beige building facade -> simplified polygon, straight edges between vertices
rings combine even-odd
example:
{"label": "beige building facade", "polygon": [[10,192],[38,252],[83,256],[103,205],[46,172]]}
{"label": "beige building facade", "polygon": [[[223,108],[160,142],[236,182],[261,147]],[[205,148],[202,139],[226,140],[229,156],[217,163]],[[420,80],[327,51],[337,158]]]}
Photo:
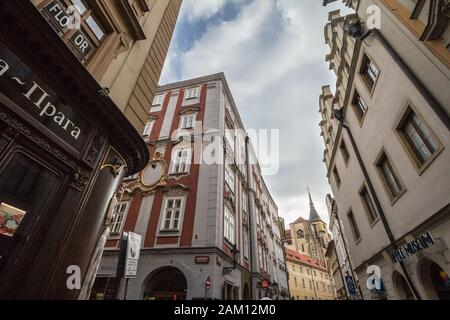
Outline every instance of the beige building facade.
{"label": "beige building facade", "polygon": [[291,300],[335,300],[334,282],[326,266],[308,256],[293,250],[285,248],[286,265],[289,275],[289,287]]}
{"label": "beige building facade", "polygon": [[[450,137],[449,133],[450,123],[450,80],[448,41],[448,18],[444,13],[449,4],[444,1],[344,1],[357,12],[344,17],[337,11],[330,12],[329,21],[325,28],[325,39],[330,48],[330,53],[326,58],[337,77],[336,92],[332,92],[329,86],[324,86],[320,97],[321,129],[325,144],[324,159],[336,204],[336,209],[349,249],[353,268],[359,279],[364,299],[449,299],[450,289],[450,231],[450,204],[449,200],[450,182]],[[379,15],[379,29],[368,29],[374,8]]]}

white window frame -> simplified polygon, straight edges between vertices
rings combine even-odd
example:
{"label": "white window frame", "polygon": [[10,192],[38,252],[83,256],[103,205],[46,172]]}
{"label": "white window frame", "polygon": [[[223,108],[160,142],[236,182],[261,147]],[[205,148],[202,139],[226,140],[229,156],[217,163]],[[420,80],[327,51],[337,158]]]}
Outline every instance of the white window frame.
{"label": "white window frame", "polygon": [[243,234],[243,250],[244,258],[249,258],[249,243],[248,232],[244,231]]}
{"label": "white window frame", "polygon": [[186,89],[184,97],[185,100],[195,99],[198,98],[199,92],[200,87],[196,87],[194,88],[190,88]]}
{"label": "white window frame", "polygon": [[159,106],[163,104],[164,98],[164,94],[160,94],[155,96],[153,102],[152,101],[152,106]]}
{"label": "white window frame", "polygon": [[[189,173],[190,166],[191,164],[192,150],[193,149],[185,147],[187,148],[177,148],[172,151],[172,161],[170,173],[173,174],[184,174]],[[178,171],[176,168],[178,164],[179,166]],[[180,169],[183,168],[183,170]],[[180,154],[181,151],[181,156]]]}
{"label": "white window frame", "polygon": [[226,165],[225,170],[225,179],[226,183],[230,189],[233,194],[235,193],[235,173],[233,169],[232,169],[230,165]]}
{"label": "white window frame", "polygon": [[195,125],[196,121],[196,114],[187,114],[189,115],[184,115],[180,117],[180,121],[179,126],[180,129],[193,129]]}
{"label": "white window frame", "polygon": [[[177,232],[181,231],[181,229],[184,213],[184,197],[175,196],[173,197],[169,197],[165,198],[164,202],[163,213],[161,221],[160,230],[162,232]],[[173,204],[171,208],[168,205],[171,200]],[[166,227],[166,222],[169,221],[169,228]],[[179,205],[177,208],[175,205],[179,200]],[[178,216],[176,219],[175,215],[178,210]],[[170,212],[170,218],[167,217]],[[174,224],[176,220],[176,225]]]}
{"label": "white window frame", "polygon": [[[111,237],[118,236],[122,233],[126,220],[129,208],[130,208],[130,202],[128,201],[124,201],[126,202],[121,202],[117,203],[114,209],[114,218],[111,224],[110,231],[111,229],[110,233]],[[124,207],[123,211],[121,211],[119,215],[118,207]],[[121,218],[121,219],[119,223],[119,218]]]}
{"label": "white window frame", "polygon": [[244,191],[242,194],[242,208],[243,212],[248,213],[248,200],[247,193]]}
{"label": "white window frame", "polygon": [[236,218],[234,214],[225,206],[224,213],[224,239],[228,242],[233,245],[235,245],[235,227],[236,223],[235,222]]}
{"label": "white window frame", "polygon": [[147,122],[142,135],[144,136],[142,137],[148,137],[146,138],[150,137],[151,134],[153,129],[154,123],[156,121],[152,120],[150,120]]}
{"label": "white window frame", "polygon": [[234,154],[235,151],[235,145],[236,133],[235,129],[230,128],[226,127],[225,132],[226,139],[228,142]]}

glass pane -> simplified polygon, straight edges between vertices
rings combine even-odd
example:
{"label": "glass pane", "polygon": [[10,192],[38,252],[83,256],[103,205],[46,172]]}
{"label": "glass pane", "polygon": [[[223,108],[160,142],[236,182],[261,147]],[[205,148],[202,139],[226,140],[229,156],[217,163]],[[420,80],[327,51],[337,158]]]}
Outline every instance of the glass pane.
{"label": "glass pane", "polygon": [[80,14],[83,15],[87,10],[86,4],[81,0],[72,0],[71,2],[75,5]]}
{"label": "glass pane", "polygon": [[101,41],[105,35],[104,31],[102,29],[95,19],[91,16],[90,15],[87,19],[86,17],[86,22],[99,41]]}

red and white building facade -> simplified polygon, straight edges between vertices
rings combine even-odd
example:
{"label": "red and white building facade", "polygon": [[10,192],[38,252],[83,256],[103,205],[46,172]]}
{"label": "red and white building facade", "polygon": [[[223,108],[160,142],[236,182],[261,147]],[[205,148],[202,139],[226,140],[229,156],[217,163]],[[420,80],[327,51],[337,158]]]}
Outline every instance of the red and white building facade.
{"label": "red and white building facade", "polygon": [[[151,159],[144,171],[123,181],[109,237],[91,294],[92,299],[173,299],[260,299],[264,297],[275,299],[287,299],[289,295],[285,263],[279,230],[277,207],[264,182],[255,152],[244,128],[224,75],[221,73],[204,77],[162,86],[158,90],[149,112],[149,121],[143,133]],[[136,279],[129,279],[126,291],[125,281],[117,277],[120,243],[123,232],[133,232],[142,236],[142,245]]]}

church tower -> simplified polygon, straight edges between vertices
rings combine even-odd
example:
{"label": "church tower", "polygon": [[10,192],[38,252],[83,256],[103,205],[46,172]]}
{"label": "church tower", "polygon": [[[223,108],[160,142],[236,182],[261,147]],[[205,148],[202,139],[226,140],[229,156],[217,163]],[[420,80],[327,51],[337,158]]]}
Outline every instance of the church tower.
{"label": "church tower", "polygon": [[327,230],[327,224],[322,220],[315,207],[309,188],[308,187],[309,204],[310,208],[308,220],[300,217],[294,222],[289,225],[290,229],[286,231],[285,247],[289,249],[294,250],[311,257],[325,265],[325,253],[329,242],[331,238]]}

